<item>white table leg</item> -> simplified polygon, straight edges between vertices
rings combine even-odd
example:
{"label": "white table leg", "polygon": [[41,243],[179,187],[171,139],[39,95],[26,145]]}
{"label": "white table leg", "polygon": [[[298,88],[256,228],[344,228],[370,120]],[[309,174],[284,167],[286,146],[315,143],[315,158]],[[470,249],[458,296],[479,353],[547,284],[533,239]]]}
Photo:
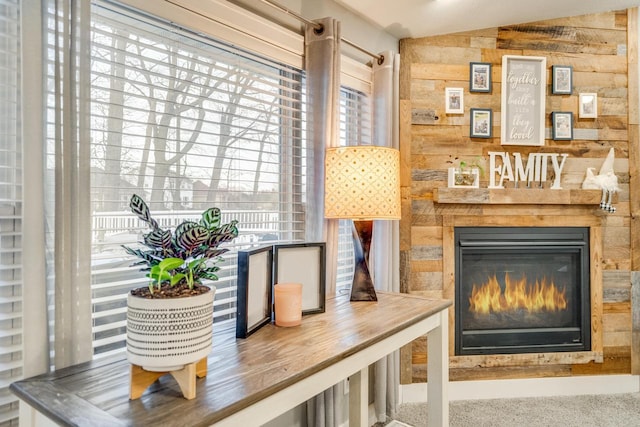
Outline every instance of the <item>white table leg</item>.
{"label": "white table leg", "polygon": [[448,346],[448,311],[444,310],[439,314],[440,318],[440,326],[434,329],[428,333],[427,349],[428,353],[427,382],[428,426],[434,427],[449,426],[449,409],[448,386],[449,379]]}
{"label": "white table leg", "polygon": [[353,375],[349,377],[349,426],[358,427],[368,427],[368,366]]}
{"label": "white table leg", "polygon": [[19,423],[20,427],[54,427],[58,426],[57,424],[47,417],[25,402],[21,400],[19,402]]}

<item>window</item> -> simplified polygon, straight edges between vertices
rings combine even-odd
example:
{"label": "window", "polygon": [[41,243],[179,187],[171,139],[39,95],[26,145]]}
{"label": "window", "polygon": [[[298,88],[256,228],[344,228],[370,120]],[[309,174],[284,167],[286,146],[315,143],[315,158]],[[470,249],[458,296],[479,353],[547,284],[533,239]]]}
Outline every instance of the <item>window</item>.
{"label": "window", "polygon": [[[128,199],[134,191],[147,201],[154,215],[164,226],[171,227],[188,217],[195,218],[208,206],[221,207],[225,221],[239,220],[240,235],[234,243],[234,250],[256,244],[304,240],[304,217],[305,143],[301,136],[304,126],[301,106],[303,78],[302,72],[149,17],[117,9],[112,4],[95,6],[92,12],[91,39],[91,195],[93,216],[92,255],[92,290],[94,357],[121,351],[124,346],[126,294],[130,288],[145,285],[145,280],[119,246],[133,243],[146,231],[128,210]],[[235,321],[236,279],[236,257],[234,251],[226,254],[216,286],[215,316],[216,328],[231,327]]]}
{"label": "window", "polygon": [[[129,210],[128,202],[134,192],[143,197],[163,227],[172,227],[187,218],[197,218],[206,207],[221,207],[225,223],[237,218],[240,233],[222,265],[216,287],[214,317],[217,331],[235,326],[236,300],[236,250],[254,245],[304,241],[306,201],[307,148],[305,139],[304,72],[298,68],[257,55],[159,18],[107,1],[97,1],[92,4],[90,34],[90,103],[89,132],[91,181],[87,188],[91,196],[91,304],[93,357],[98,358],[122,352],[125,346],[126,294],[132,288],[146,285],[146,280],[120,246],[134,244],[147,231]],[[344,87],[341,91],[341,144],[371,143],[369,103],[366,93]],[[339,258],[339,286],[350,286],[353,264],[350,222],[343,221]],[[53,165],[50,161],[48,176],[54,176]],[[55,120],[50,109],[48,121]]]}
{"label": "window", "polygon": [[18,414],[18,400],[8,391],[8,385],[22,376],[23,358],[21,351],[21,339],[23,323],[22,314],[22,295],[24,294],[22,276],[22,142],[20,134],[21,84],[20,69],[21,65],[20,48],[20,2],[16,0],[0,0],[0,22],[2,26],[0,49],[0,103],[2,107],[0,114],[0,345],[2,349],[0,359],[0,374],[2,381],[0,388],[0,423],[16,422]]}

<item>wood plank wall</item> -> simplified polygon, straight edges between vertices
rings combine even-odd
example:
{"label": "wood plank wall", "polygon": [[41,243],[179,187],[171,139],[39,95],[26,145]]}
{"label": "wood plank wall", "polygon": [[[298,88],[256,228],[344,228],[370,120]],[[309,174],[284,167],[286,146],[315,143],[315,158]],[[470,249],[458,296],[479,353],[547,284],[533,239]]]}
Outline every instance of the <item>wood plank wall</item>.
{"label": "wood plank wall", "polygon": [[[640,311],[636,300],[632,311],[632,272],[640,269],[637,236],[632,239],[630,229],[636,230],[640,187],[630,192],[630,180],[640,186],[636,170],[638,155],[638,121],[637,10],[633,9],[439,36],[401,40],[400,117],[401,152],[403,164],[408,165],[402,177],[403,217],[401,224],[401,278],[403,291],[427,296],[452,297],[452,291],[445,286],[452,280],[445,265],[453,217],[477,217],[479,225],[494,217],[515,221],[514,225],[526,225],[528,218],[551,219],[556,216],[582,218],[586,222],[597,220],[602,231],[602,343],[604,357],[602,363],[592,361],[552,359],[547,363],[475,368],[452,368],[451,380],[487,378],[509,378],[630,373],[632,362],[640,369],[638,360]],[[622,191],[618,194],[615,214],[605,214],[596,206],[579,204],[557,205],[479,205],[474,203],[442,204],[433,201],[434,188],[447,187],[447,169],[463,160],[470,163],[478,159],[488,167],[488,151],[520,152],[525,158],[530,152],[569,153],[562,179],[562,188],[579,189],[588,166],[599,169],[611,146],[615,149],[615,169]],[[547,58],[547,82],[551,82],[551,65],[569,65],[573,67],[574,86],[572,95],[552,95],[549,83],[546,98],[546,139],[544,147],[516,147],[500,145],[501,67],[503,55],[543,56]],[[402,383],[426,381],[426,340],[418,340],[402,351]],[[469,108],[490,108],[494,111],[493,139],[478,139],[469,137]],[[469,62],[489,62],[493,65],[491,93],[469,93]],[[550,116],[552,111],[570,111],[574,113],[574,139],[570,141],[552,141]],[[582,92],[596,92],[598,96],[598,119],[578,119],[578,94]],[[447,87],[464,88],[464,114],[445,114],[444,94]],[[488,176],[481,179],[481,187],[487,187]],[[629,158],[634,160],[630,176]]]}

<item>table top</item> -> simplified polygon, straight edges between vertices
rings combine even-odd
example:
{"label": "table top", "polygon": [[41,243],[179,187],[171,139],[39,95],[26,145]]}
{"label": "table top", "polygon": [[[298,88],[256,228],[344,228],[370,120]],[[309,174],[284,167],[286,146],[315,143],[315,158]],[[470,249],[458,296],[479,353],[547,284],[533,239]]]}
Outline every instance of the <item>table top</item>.
{"label": "table top", "polygon": [[122,426],[126,425],[145,426],[208,426],[347,357],[360,351],[450,306],[452,301],[430,299],[404,294],[378,292],[378,302],[349,302],[349,294],[327,299],[326,312],[304,316],[301,326],[288,328],[276,327],[273,323],[265,326],[245,339],[237,339],[231,334],[214,334],[213,350],[208,358],[208,372],[206,377],[197,380],[196,399],[189,400],[183,399],[178,385],[169,374],[151,385],[140,399],[129,401],[129,364],[123,356],[84,363],[14,383],[9,387],[13,393],[36,409],[61,425]]}

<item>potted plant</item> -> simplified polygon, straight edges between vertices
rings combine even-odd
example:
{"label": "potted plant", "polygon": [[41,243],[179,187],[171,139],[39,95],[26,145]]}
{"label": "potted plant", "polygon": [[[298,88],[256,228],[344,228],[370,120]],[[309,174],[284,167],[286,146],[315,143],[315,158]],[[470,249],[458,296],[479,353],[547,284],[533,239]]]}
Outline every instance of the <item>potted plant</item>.
{"label": "potted plant", "polygon": [[482,167],[477,160],[474,160],[470,165],[465,161],[460,161],[458,168],[454,167],[448,168],[448,187],[457,188],[479,188],[479,179],[480,175],[483,171]]}
{"label": "potted plant", "polygon": [[140,259],[133,265],[140,265],[149,279],[149,285],[134,289],[127,296],[127,357],[131,363],[149,371],[168,372],[178,370],[188,364],[197,362],[208,356],[212,346],[213,304],[215,288],[203,284],[202,279],[217,280],[218,262],[228,249],[218,247],[223,243],[233,240],[238,234],[235,220],[227,224],[221,224],[221,211],[217,208],[209,208],[202,213],[199,221],[183,221],[173,231],[161,228],[156,220],[152,218],[149,208],[142,198],[134,193],[129,205],[132,212],[152,230],[143,236],[142,246],[138,248],[123,246],[127,253]]}

